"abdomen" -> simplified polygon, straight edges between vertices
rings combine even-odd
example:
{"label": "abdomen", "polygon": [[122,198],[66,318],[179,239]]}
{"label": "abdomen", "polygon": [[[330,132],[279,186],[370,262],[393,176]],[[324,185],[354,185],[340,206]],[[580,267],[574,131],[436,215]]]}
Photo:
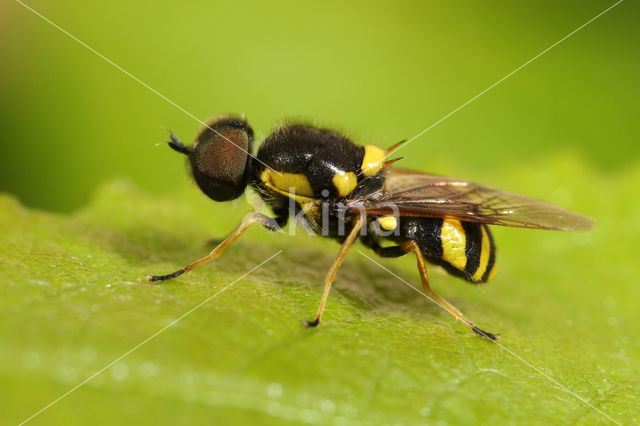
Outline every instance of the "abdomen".
{"label": "abdomen", "polygon": [[443,266],[448,272],[476,283],[485,282],[491,279],[496,273],[496,250],[491,233],[487,225],[450,218],[407,218],[400,218],[401,238],[413,240],[417,242],[426,258],[431,262]]}

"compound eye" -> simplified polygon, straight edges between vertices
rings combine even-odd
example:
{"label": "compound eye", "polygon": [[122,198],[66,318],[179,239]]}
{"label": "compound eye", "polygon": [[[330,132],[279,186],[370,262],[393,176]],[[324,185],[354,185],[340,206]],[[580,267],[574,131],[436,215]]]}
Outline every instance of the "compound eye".
{"label": "compound eye", "polygon": [[190,161],[194,177],[201,190],[212,199],[218,201],[227,201],[238,197],[246,188],[248,155],[253,141],[253,131],[244,120],[225,118],[211,123],[208,128],[203,129],[197,138],[190,155]]}

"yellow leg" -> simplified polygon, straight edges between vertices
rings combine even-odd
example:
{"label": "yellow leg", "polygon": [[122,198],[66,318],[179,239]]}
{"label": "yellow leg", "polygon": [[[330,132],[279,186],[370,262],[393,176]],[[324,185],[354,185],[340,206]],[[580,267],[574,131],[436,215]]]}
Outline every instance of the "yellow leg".
{"label": "yellow leg", "polygon": [[422,284],[422,288],[424,293],[446,310],[458,320],[459,320],[475,333],[479,335],[495,341],[499,340],[499,335],[486,332],[478,328],[457,309],[443,298],[438,295],[431,289],[428,278],[426,264],[421,251],[417,243],[411,240],[403,243],[400,247],[406,251],[415,253],[417,260],[418,269],[420,273]]}
{"label": "yellow leg", "polygon": [[278,230],[279,228],[274,219],[268,217],[259,213],[250,213],[245,216],[240,226],[216,247],[206,256],[172,273],[165,275],[146,275],[147,281],[152,282],[168,280],[176,277],[221,256],[223,252],[237,240],[252,224],[257,223],[271,230]]}
{"label": "yellow leg", "polygon": [[337,256],[329,270],[325,278],[325,285],[322,298],[315,319],[312,321],[305,321],[305,325],[309,327],[314,327],[318,325],[321,319],[330,290],[340,265],[343,259],[354,242],[363,224],[362,218],[358,217],[354,222],[352,229],[343,243]]}

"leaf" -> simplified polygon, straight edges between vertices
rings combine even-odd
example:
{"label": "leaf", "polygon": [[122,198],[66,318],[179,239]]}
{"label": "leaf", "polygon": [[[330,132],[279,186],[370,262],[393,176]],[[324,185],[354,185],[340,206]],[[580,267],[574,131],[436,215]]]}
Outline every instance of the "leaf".
{"label": "leaf", "polygon": [[[102,424],[127,423],[168,424],[287,424],[546,423],[609,424],[608,419],[530,367],[529,363],[621,423],[640,422],[638,304],[640,294],[637,253],[640,209],[635,197],[640,181],[638,169],[616,176],[600,175],[569,156],[558,155],[541,164],[518,165],[486,178],[490,184],[556,202],[598,218],[593,233],[559,233],[495,228],[500,274],[487,286],[473,286],[432,269],[432,285],[481,327],[502,334],[501,347],[475,336],[432,303],[353,250],[343,264],[328,303],[324,322],[316,329],[303,329],[299,321],[312,318],[322,293],[322,278],[338,249],[336,243],[302,235],[293,237],[252,229],[219,260],[161,285],[146,283],[145,273],[168,273],[207,253],[207,239],[224,237],[240,220],[245,207],[210,203],[190,188],[164,196],[145,194],[123,182],[103,186],[87,208],[67,216],[29,210],[7,195],[0,197],[0,332],[1,423],[16,423],[26,419],[87,378],[91,379],[33,419],[32,424]],[[417,287],[418,281],[413,258],[381,263]],[[284,252],[244,278],[245,273],[280,250]]]}

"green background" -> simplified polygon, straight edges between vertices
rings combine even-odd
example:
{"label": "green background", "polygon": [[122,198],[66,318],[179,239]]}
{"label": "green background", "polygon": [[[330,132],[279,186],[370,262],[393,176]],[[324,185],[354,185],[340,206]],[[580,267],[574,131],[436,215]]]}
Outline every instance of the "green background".
{"label": "green background", "polygon": [[[201,124],[19,5],[11,1],[0,4],[0,193],[0,273],[1,383],[8,396],[0,399],[0,421],[14,423],[23,420],[281,248],[284,253],[33,420],[33,424],[224,422],[348,424],[371,423],[593,423],[607,420],[498,347],[477,339],[410,289],[354,251],[339,274],[323,326],[310,332],[299,328],[299,320],[310,316],[319,300],[322,277],[336,250],[334,243],[301,237],[269,236],[255,229],[221,262],[159,287],[143,283],[143,274],[168,272],[205,253],[204,240],[227,234],[247,208],[242,202],[219,206],[204,199],[190,183],[181,159],[167,148],[153,145],[166,139],[165,125],[189,142]],[[504,345],[623,423],[640,422],[640,359],[637,242],[640,237],[638,113],[640,105],[638,3],[625,1],[401,150],[404,167],[467,178],[561,204],[598,219],[594,232],[569,234],[497,229],[500,274],[489,286],[478,288],[434,272],[434,286],[485,329],[502,332]],[[201,120],[224,112],[245,113],[261,140],[280,119],[300,118],[342,130],[359,142],[386,146],[420,132],[610,6],[613,2],[189,2],[64,1],[30,1],[29,5]],[[383,263],[416,285],[413,259]]]}

